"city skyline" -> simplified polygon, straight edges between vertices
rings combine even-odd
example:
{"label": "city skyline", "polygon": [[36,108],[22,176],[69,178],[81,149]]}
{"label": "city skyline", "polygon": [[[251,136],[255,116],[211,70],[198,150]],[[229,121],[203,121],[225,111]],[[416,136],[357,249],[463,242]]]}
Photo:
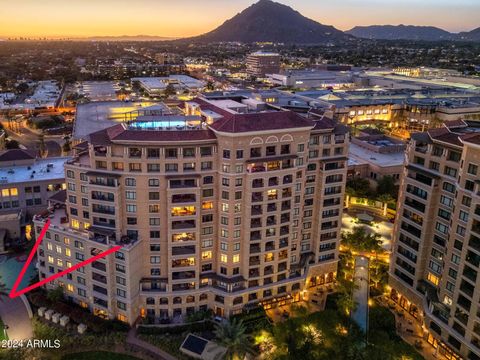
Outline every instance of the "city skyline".
{"label": "city skyline", "polygon": [[[226,4],[217,0],[207,0],[200,2],[185,0],[180,3],[169,3],[141,0],[137,3],[133,15],[129,3],[123,0],[118,1],[106,0],[100,2],[88,1],[64,4],[57,0],[49,0],[39,3],[29,0],[24,0],[14,3],[2,5],[5,12],[14,15],[4,19],[0,25],[0,37],[45,37],[50,38],[104,36],[129,36],[144,35],[170,37],[185,37],[198,35],[212,30],[247,7],[256,2],[251,0],[242,0]],[[330,25],[345,31],[355,26],[372,25],[397,24],[431,26],[436,26],[451,32],[469,31],[479,26],[475,15],[480,11],[480,3],[470,0],[464,0],[454,3],[446,1],[424,1],[420,5],[411,0],[403,1],[366,0],[368,1],[344,0],[331,3],[308,0],[301,1],[281,0],[280,3],[290,6],[304,15],[323,24]]]}

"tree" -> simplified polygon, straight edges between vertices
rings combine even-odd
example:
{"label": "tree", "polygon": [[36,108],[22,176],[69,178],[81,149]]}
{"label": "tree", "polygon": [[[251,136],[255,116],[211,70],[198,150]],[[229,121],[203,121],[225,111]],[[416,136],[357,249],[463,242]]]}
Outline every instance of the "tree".
{"label": "tree", "polygon": [[165,96],[171,96],[176,94],[176,92],[175,88],[173,84],[169,83],[165,89],[164,94],[165,92]]}
{"label": "tree", "polygon": [[351,232],[342,231],[341,238],[341,244],[353,250],[360,252],[373,252],[378,253],[383,252],[382,243],[379,233],[367,233],[365,226],[355,226]]}
{"label": "tree", "polygon": [[58,287],[53,290],[48,291],[47,296],[48,299],[53,303],[59,302],[60,301],[64,299],[63,287],[57,286]]}
{"label": "tree", "polygon": [[377,189],[376,187],[377,194],[381,195],[386,194],[390,195],[392,198],[396,199],[398,194],[398,192],[395,183],[395,179],[391,176],[387,175],[382,177],[377,181]]}
{"label": "tree", "polygon": [[44,135],[42,134],[41,133],[38,137],[38,148],[40,157],[45,157],[47,152],[46,147],[46,145],[44,139]]}
{"label": "tree", "polygon": [[370,187],[370,183],[367,179],[354,177],[354,178],[348,180],[346,184],[347,188],[346,187],[347,194],[350,196],[361,197],[368,197],[371,195],[372,191]]}
{"label": "tree", "polygon": [[68,135],[64,137],[64,141],[65,141],[62,147],[63,152],[67,154],[68,153],[70,152],[71,148],[71,143],[70,138]]}
{"label": "tree", "polygon": [[241,358],[247,353],[253,352],[249,341],[246,332],[246,328],[241,320],[233,319],[234,320],[225,321],[219,324],[216,324],[216,328],[213,332],[219,341],[220,344],[224,346],[227,350],[226,357],[228,359],[234,359],[236,355]]}

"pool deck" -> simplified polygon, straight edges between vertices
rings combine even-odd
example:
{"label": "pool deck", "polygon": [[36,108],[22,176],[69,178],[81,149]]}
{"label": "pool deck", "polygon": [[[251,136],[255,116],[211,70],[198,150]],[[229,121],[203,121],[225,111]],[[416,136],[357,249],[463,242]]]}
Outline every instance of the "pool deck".
{"label": "pool deck", "polygon": [[13,299],[4,296],[0,298],[0,315],[5,325],[9,326],[7,333],[10,340],[23,340],[33,338],[33,330],[30,318],[29,309],[24,301],[20,296]]}

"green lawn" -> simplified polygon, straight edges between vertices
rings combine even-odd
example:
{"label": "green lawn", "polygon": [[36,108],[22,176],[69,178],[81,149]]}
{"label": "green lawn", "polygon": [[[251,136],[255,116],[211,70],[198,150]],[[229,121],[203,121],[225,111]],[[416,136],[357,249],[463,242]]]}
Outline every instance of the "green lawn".
{"label": "green lawn", "polygon": [[0,341],[4,340],[8,340],[8,335],[4,330],[4,324],[1,318],[0,319]]}
{"label": "green lawn", "polygon": [[138,358],[127,355],[108,352],[100,351],[91,351],[89,352],[85,352],[70,354],[63,356],[61,360],[117,360],[138,360]]}

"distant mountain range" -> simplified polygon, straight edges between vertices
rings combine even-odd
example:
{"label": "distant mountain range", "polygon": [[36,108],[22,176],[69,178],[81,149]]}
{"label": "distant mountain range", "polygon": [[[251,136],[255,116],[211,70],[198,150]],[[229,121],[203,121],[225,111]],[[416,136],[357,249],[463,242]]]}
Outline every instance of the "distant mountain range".
{"label": "distant mountain range", "polygon": [[332,26],[324,25],[306,17],[288,6],[268,0],[260,0],[228,20],[215,29],[202,35],[181,39],[147,35],[99,36],[79,38],[68,38],[68,40],[87,41],[157,41],[172,40],[196,42],[241,42],[245,43],[262,42],[271,42],[291,44],[321,44],[332,43],[343,44],[356,38],[398,40],[415,40],[438,41],[446,40],[459,41],[471,41],[480,42],[480,27],[469,32],[452,33],[434,26],[389,25],[358,26],[344,32]]}
{"label": "distant mountain range", "polygon": [[436,41],[448,40],[455,41],[480,41],[480,27],[469,32],[453,33],[446,31],[437,27],[429,26],[399,25],[372,25],[370,26],[357,26],[345,32],[346,33],[359,38],[393,40],[413,40]]}
{"label": "distant mountain range", "polygon": [[292,44],[313,44],[344,41],[352,40],[353,37],[331,26],[324,25],[305,17],[293,9],[285,5],[268,0],[260,0],[232,18],[226,21],[219,27],[205,34],[195,37],[186,39],[191,41],[212,42],[242,42],[246,43],[259,42],[278,42]]}

